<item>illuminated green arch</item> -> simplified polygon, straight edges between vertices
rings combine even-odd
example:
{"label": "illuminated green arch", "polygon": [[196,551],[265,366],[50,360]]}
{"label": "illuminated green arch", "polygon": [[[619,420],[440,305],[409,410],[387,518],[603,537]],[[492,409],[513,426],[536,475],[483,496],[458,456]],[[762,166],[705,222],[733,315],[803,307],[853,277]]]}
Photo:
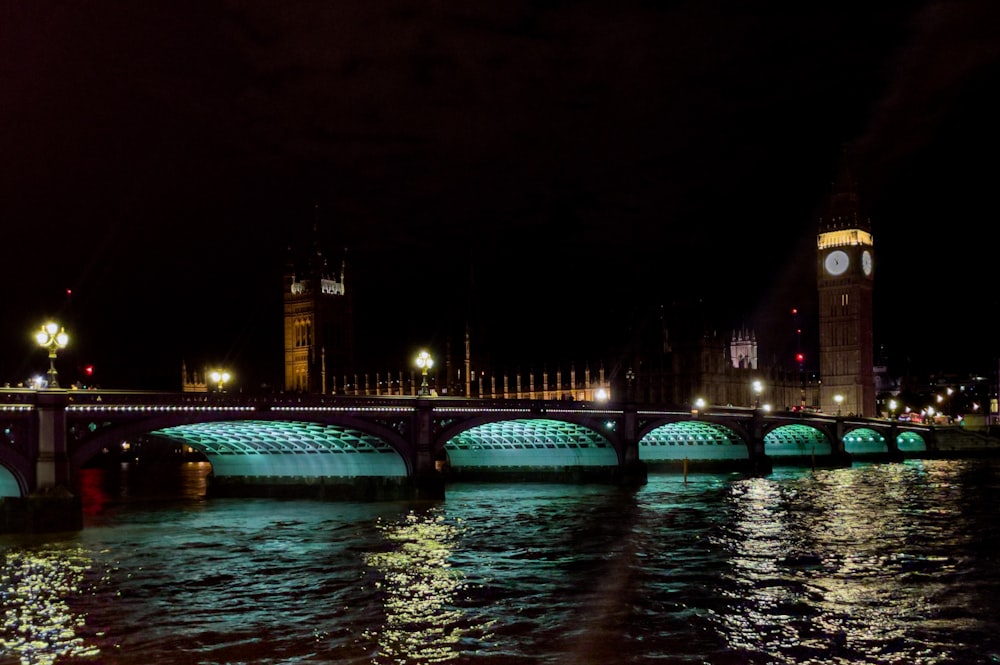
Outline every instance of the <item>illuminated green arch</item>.
{"label": "illuminated green arch", "polygon": [[926,441],[923,436],[918,433],[911,431],[904,431],[897,436],[897,446],[900,452],[905,453],[922,453],[927,451]]}
{"label": "illuminated green arch", "polygon": [[788,457],[798,457],[814,455],[830,455],[832,451],[832,444],[822,431],[812,426],[799,423],[783,425],[768,432],[764,438],[764,447],[766,455],[773,458]]}
{"label": "illuminated green arch", "polygon": [[642,437],[638,444],[640,460],[653,462],[658,461],[671,461],[687,459],[726,460],[744,460],[749,458],[749,451],[745,442],[731,429],[719,424],[701,421],[680,421],[662,425],[652,430]]}
{"label": "illuminated green arch", "polygon": [[21,496],[21,490],[16,478],[10,470],[0,464],[0,497],[17,497]]}
{"label": "illuminated green arch", "polygon": [[208,422],[167,427],[151,433],[191,446],[205,454],[217,476],[284,477],[357,477],[362,476],[403,477],[407,475],[406,463],[397,450],[378,437],[354,429],[316,423],[299,422],[246,420]]}
{"label": "illuminated green arch", "polygon": [[549,419],[520,419],[480,425],[461,432],[446,442],[444,447],[451,467],[458,469],[480,469],[518,467],[614,466],[618,464],[618,456],[611,442],[598,432],[577,424]]}
{"label": "illuminated green arch", "polygon": [[887,441],[883,435],[873,429],[867,428],[858,428],[849,432],[844,435],[844,450],[849,454],[856,455],[877,454],[888,453],[888,446]]}

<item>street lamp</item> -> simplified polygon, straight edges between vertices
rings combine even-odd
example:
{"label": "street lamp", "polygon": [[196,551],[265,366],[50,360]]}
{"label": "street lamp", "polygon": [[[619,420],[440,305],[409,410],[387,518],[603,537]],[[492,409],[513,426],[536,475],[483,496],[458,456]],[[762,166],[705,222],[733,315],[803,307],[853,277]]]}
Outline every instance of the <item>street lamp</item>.
{"label": "street lamp", "polygon": [[50,363],[48,373],[48,388],[58,388],[57,370],[54,365],[58,350],[66,347],[69,341],[69,337],[63,327],[53,322],[49,322],[41,326],[35,337],[37,343],[42,347],[47,349]]}
{"label": "street lamp", "polygon": [[837,406],[837,414],[838,418],[841,414],[841,407],[844,397],[842,394],[834,394],[834,400]]}
{"label": "street lamp", "polygon": [[[945,396],[938,394],[936,397],[936,401],[939,406],[937,408],[938,413],[943,416],[949,412],[953,412],[953,406],[950,399],[954,392],[953,388],[947,386]],[[946,400],[948,400],[946,405]]]}
{"label": "street lamp", "polygon": [[416,358],[416,365],[421,369],[422,381],[419,394],[423,396],[430,395],[430,392],[427,377],[428,371],[433,365],[433,360],[429,353],[425,351],[421,351]]}
{"label": "street lamp", "polygon": [[210,375],[211,380],[216,384],[217,392],[223,392],[225,383],[229,382],[232,377],[228,371],[222,370],[213,370]]}
{"label": "street lamp", "polygon": [[759,380],[754,380],[752,383],[752,389],[755,397],[754,402],[754,407],[759,409],[760,405],[760,397],[763,391],[763,383]]}
{"label": "street lamp", "polygon": [[897,400],[891,398],[888,404],[890,415],[890,420],[895,420],[895,412],[898,406]]}

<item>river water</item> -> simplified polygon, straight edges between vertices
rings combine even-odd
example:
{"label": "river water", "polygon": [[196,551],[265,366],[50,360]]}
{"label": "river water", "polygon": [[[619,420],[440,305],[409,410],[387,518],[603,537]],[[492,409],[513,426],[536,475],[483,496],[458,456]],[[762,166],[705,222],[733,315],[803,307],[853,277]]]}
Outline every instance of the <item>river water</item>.
{"label": "river water", "polygon": [[631,492],[606,486],[467,484],[449,486],[443,502],[348,503],[204,498],[204,463],[156,473],[88,471],[84,477],[85,525],[81,532],[38,536],[0,535],[0,664],[96,663],[217,664],[257,663],[694,664],[870,663],[907,665],[1000,662],[1000,505],[1000,460],[910,461],[897,464],[862,464],[835,470],[777,469],[766,478],[730,474],[652,475],[647,485]]}

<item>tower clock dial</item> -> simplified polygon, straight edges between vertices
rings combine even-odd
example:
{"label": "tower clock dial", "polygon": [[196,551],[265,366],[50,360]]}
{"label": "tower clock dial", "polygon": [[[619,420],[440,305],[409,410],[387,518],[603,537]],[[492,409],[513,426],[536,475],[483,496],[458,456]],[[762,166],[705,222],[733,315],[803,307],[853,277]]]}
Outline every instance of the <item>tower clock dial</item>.
{"label": "tower clock dial", "polygon": [[835,276],[843,274],[848,268],[849,264],[849,257],[847,253],[842,250],[836,250],[829,253],[826,257],[824,265],[827,272],[831,275]]}
{"label": "tower clock dial", "polygon": [[873,266],[871,251],[864,250],[861,257],[862,267],[863,272],[867,276],[871,275]]}

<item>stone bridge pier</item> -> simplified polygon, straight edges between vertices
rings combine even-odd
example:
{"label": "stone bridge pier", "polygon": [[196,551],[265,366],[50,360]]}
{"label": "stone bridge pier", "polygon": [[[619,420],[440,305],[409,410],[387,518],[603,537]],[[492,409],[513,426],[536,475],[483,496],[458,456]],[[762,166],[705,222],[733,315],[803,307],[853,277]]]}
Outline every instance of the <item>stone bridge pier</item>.
{"label": "stone bridge pier", "polygon": [[768,458],[765,449],[765,431],[763,413],[762,409],[755,409],[753,413],[751,424],[750,457],[751,472],[755,474],[764,475],[771,473],[773,469],[772,461]]}
{"label": "stone bridge pier", "polygon": [[71,490],[71,473],[68,447],[66,412],[68,393],[63,390],[37,391],[32,417],[28,418],[22,431],[25,442],[24,458],[20,470],[27,492],[19,497],[0,497],[0,532],[48,532],[73,531],[82,528],[82,498]]}
{"label": "stone bridge pier", "polygon": [[415,426],[413,445],[414,457],[412,461],[413,476],[412,481],[417,499],[443,499],[445,495],[445,488],[444,477],[437,469],[433,442],[434,422],[433,402],[432,398],[422,398],[417,400],[414,418]]}
{"label": "stone bridge pier", "polygon": [[623,405],[621,443],[621,457],[618,484],[626,486],[636,486],[646,484],[648,476],[648,472],[645,463],[640,459],[639,450],[639,422],[637,408],[635,402],[629,402]]}
{"label": "stone bridge pier", "polygon": [[69,456],[67,448],[66,423],[66,408],[68,400],[66,391],[48,391],[39,393],[36,407],[37,417],[37,436],[33,438],[36,445],[35,452],[35,475],[34,486],[39,493],[50,492],[60,487],[69,487],[70,479]]}

